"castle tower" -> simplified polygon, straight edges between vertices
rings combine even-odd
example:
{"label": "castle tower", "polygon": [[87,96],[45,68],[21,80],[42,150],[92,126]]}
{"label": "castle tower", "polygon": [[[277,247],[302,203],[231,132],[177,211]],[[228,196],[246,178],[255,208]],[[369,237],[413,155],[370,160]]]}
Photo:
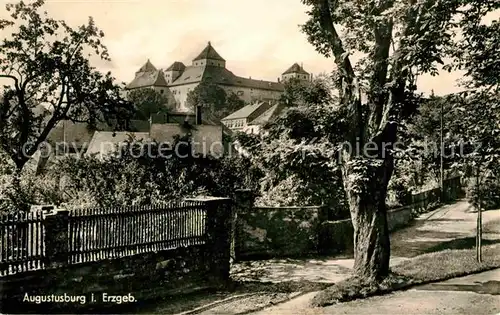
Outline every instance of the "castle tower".
{"label": "castle tower", "polygon": [[286,81],[292,79],[292,78],[305,81],[309,81],[310,79],[310,74],[306,71],[305,71],[301,65],[298,65],[298,63],[294,63],[291,67],[286,70],[282,75],[282,81]]}
{"label": "castle tower", "polygon": [[182,62],[180,62],[176,61],[165,70],[165,78],[168,84],[169,84],[175,81],[184,71],[186,67]]}
{"label": "castle tower", "polygon": [[192,64],[194,66],[212,66],[221,67],[225,68],[226,62],[217,52],[212,46],[210,42],[210,40],[207,45],[203,50],[197,57],[193,59]]}
{"label": "castle tower", "polygon": [[158,70],[148,59],[146,63],[135,73],[135,77],[126,87],[127,90],[130,90],[140,88],[152,88],[158,91],[163,94],[167,89],[168,84],[165,79],[165,75],[162,70]]}
{"label": "castle tower", "polygon": [[154,67],[154,65],[150,62],[149,58],[147,61],[135,74],[136,77],[140,76],[146,73],[152,73],[158,70]]}

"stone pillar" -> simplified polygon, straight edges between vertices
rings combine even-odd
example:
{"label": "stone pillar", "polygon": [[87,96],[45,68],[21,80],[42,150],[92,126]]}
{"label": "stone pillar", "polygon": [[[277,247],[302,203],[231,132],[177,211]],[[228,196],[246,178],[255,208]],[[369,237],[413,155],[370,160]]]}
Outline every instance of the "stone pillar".
{"label": "stone pillar", "polygon": [[240,258],[241,246],[242,246],[241,231],[242,227],[239,219],[239,215],[252,211],[255,202],[256,194],[252,190],[248,189],[239,189],[234,192],[234,208],[232,220],[232,226],[231,249],[231,257],[233,262],[237,262]]}
{"label": "stone pillar", "polygon": [[44,214],[45,217],[44,222],[45,254],[46,262],[46,266],[50,268],[57,268],[68,264],[68,254],[69,250],[68,233],[68,225],[69,211],[65,209],[53,209]]}
{"label": "stone pillar", "polygon": [[205,262],[207,268],[209,280],[216,283],[223,282],[229,280],[230,266],[230,258],[232,227],[231,223],[233,208],[233,204],[231,198],[203,197],[195,198],[184,199],[187,201],[192,201],[203,202],[206,212],[206,223]]}

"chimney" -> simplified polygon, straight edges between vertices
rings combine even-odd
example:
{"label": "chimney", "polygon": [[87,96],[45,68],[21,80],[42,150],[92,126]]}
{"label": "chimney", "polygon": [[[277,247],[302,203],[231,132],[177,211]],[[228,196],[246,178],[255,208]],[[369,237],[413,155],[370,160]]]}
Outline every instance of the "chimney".
{"label": "chimney", "polygon": [[197,125],[201,125],[202,123],[202,113],[201,106],[196,106],[195,111],[195,124]]}
{"label": "chimney", "polygon": [[277,78],[277,82],[280,83],[280,78]]}

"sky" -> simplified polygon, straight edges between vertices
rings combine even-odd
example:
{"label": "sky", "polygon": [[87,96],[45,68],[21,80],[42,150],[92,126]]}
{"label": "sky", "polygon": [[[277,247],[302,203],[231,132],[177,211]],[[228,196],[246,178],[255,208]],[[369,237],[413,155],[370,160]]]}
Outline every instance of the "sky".
{"label": "sky", "polygon": [[[226,61],[226,67],[237,75],[259,79],[276,81],[281,74],[295,62],[302,64],[306,71],[316,74],[330,72],[333,67],[333,61],[318,54],[298,26],[306,21],[306,7],[298,0],[254,0],[250,1],[236,0],[93,0],[86,1],[55,0],[47,0],[45,8],[52,17],[65,20],[71,25],[77,26],[86,22],[89,16],[93,16],[97,26],[105,32],[104,44],[109,48],[112,63],[94,61],[94,66],[103,71],[111,71],[115,77],[121,81],[128,82],[133,79],[134,73],[149,59],[158,68],[165,68],[175,61],[181,61],[190,66],[192,60],[210,41],[212,45]],[[432,90],[439,95],[447,94],[460,90],[455,81],[462,76],[458,73],[443,73],[438,77],[423,76],[418,80],[419,90],[427,94]],[[0,17],[5,15],[4,5],[8,1],[0,0]]]}

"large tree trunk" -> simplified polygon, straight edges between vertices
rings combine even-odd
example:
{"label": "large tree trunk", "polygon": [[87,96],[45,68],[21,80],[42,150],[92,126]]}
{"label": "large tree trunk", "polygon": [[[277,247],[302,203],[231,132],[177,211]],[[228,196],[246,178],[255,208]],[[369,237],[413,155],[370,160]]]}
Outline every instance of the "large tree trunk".
{"label": "large tree trunk", "polygon": [[[354,275],[365,280],[378,282],[389,275],[390,243],[387,216],[387,211],[385,202],[387,193],[387,186],[393,170],[393,159],[380,160],[351,159],[343,163],[342,168],[344,187],[348,201],[354,230]],[[377,165],[359,168],[359,164],[375,162]]]}

